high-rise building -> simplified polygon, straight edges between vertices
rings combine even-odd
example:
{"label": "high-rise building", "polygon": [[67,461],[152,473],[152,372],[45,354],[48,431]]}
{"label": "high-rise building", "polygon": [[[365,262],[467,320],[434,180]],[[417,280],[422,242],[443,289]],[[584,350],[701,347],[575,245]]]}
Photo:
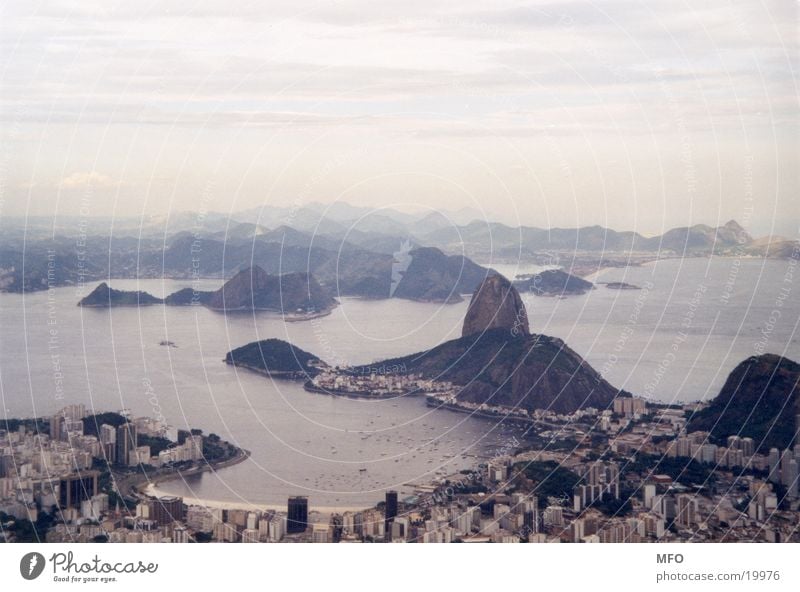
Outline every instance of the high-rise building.
{"label": "high-rise building", "polygon": [[64,417],[69,420],[81,420],[85,418],[87,414],[86,413],[85,404],[72,404],[74,405],[69,405],[62,409],[61,414]]}
{"label": "high-rise building", "polygon": [[398,514],[398,496],[397,491],[391,490],[386,492],[385,497],[385,532],[391,532],[391,524]]}
{"label": "high-rise building", "polygon": [[186,444],[188,449],[190,458],[194,461],[199,460],[203,458],[203,435],[189,435],[186,440]]}
{"label": "high-rise building", "polygon": [[83,421],[79,419],[71,419],[65,418],[64,422],[63,429],[67,434],[70,438],[83,435]]}
{"label": "high-rise building", "polygon": [[524,513],[523,524],[526,530],[530,534],[535,534],[539,532],[539,524],[538,509],[533,509]]}
{"label": "high-rise building", "polygon": [[58,441],[62,439],[63,432],[64,418],[62,414],[58,413],[50,418],[49,433],[51,440]]}
{"label": "high-rise building", "polygon": [[116,440],[116,429],[111,425],[103,424],[100,429],[100,443],[107,462],[111,464],[115,463],[117,459]]}
{"label": "high-rise building", "polygon": [[645,484],[643,488],[643,502],[645,507],[649,509],[653,508],[653,501],[656,494],[656,488],[655,484]]}
{"label": "high-rise building", "polygon": [[791,449],[788,448],[783,451],[780,464],[781,472],[781,483],[786,486],[790,486],[795,477],[790,474],[790,464],[793,460],[793,453]]}
{"label": "high-rise building", "polygon": [[98,490],[98,480],[99,472],[92,470],[73,473],[59,479],[59,495],[58,500],[60,509],[75,508],[80,508],[83,501],[88,500],[95,496]]}
{"label": "high-rise building", "polygon": [[130,460],[130,453],[136,450],[137,446],[137,432],[134,424],[127,422],[117,427],[116,444],[116,459],[117,463],[125,465],[129,464]]}
{"label": "high-rise building", "polygon": [[330,527],[328,524],[318,523],[314,523],[312,526],[312,543],[329,543],[332,539],[330,531]]}
{"label": "high-rise building", "polygon": [[548,506],[545,510],[543,514],[543,521],[545,525],[550,526],[563,526],[564,522],[563,515],[563,508],[559,506]]}
{"label": "high-rise building", "polygon": [[168,525],[176,521],[180,522],[184,520],[185,514],[185,508],[182,497],[169,496],[149,500],[148,504],[149,508],[149,518],[155,521],[161,526]]}
{"label": "high-rise building", "polygon": [[785,477],[785,482],[787,489],[787,496],[790,498],[795,498],[799,497],[800,485],[798,482],[798,461],[795,459],[791,459],[787,466],[787,473]]}
{"label": "high-rise building", "polygon": [[677,512],[675,520],[678,527],[688,528],[692,527],[696,522],[697,518],[697,501],[692,495],[686,494],[677,496]]}
{"label": "high-rise building", "polygon": [[268,541],[273,542],[278,542],[283,538],[287,531],[287,517],[285,516],[276,514],[269,520],[268,527]]}
{"label": "high-rise building", "polygon": [[288,508],[287,531],[289,534],[300,533],[306,530],[308,523],[308,498],[303,496],[295,496],[288,499]]}
{"label": "high-rise building", "polygon": [[610,463],[606,469],[606,490],[616,499],[620,499],[620,477],[619,466],[615,463]]}
{"label": "high-rise building", "polygon": [[769,466],[769,473],[768,480],[774,483],[778,483],[780,480],[779,470],[780,468],[780,458],[781,456],[779,450],[776,448],[771,448],[769,452],[768,458]]}
{"label": "high-rise building", "polygon": [[578,543],[585,535],[585,524],[583,519],[578,519],[573,521],[570,525],[570,531],[572,542]]}
{"label": "high-rise building", "polygon": [[613,402],[613,407],[614,413],[628,417],[631,417],[638,414],[640,415],[646,413],[646,402],[642,399],[631,397],[617,397]]}
{"label": "high-rise building", "polygon": [[702,445],[699,451],[699,456],[698,460],[703,463],[714,463],[716,459],[717,447],[716,445],[707,443]]}

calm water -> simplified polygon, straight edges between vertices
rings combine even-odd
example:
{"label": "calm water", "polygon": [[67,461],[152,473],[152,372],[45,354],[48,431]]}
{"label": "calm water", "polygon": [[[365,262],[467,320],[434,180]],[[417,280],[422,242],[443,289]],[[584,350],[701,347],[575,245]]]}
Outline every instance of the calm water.
{"label": "calm water", "polygon": [[[307,494],[316,506],[358,506],[377,502],[385,489],[431,479],[437,472],[467,467],[509,442],[512,432],[489,421],[427,408],[422,400],[412,398],[367,402],[306,393],[299,384],[274,381],[222,364],[221,359],[232,348],[257,339],[276,337],[288,340],[334,364],[357,364],[421,350],[459,334],[467,302],[451,305],[347,299],[330,316],[311,322],[286,324],[268,313],[224,315],[201,308],[163,307],[83,309],[74,305],[82,295],[73,288],[24,295],[0,294],[0,398],[7,417],[49,414],[68,403],[82,402],[98,410],[131,409],[136,415],[156,415],[159,410],[173,427],[201,427],[252,451],[252,460],[214,474],[162,485],[161,490],[209,499],[266,504],[282,503],[289,494]],[[647,288],[636,291],[611,290],[601,286],[588,295],[558,299],[523,295],[534,331],[561,337],[616,386],[663,401],[688,401],[715,396],[731,368],[760,349],[800,359],[798,332],[800,300],[795,292],[784,292],[778,323],[769,324],[782,288],[791,288],[784,275],[797,270],[784,261],[694,259],[664,261],[643,267],[602,271],[595,281],[623,281]],[[190,284],[185,282],[118,280],[111,284],[120,289],[142,289],[160,297]],[[159,346],[161,339],[175,342],[176,348]]]}

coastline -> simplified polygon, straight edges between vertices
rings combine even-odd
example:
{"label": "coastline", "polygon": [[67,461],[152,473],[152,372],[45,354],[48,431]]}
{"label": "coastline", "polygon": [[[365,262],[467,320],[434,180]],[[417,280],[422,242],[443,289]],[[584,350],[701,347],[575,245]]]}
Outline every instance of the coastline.
{"label": "coastline", "polygon": [[383,400],[409,396],[421,396],[426,393],[411,391],[404,393],[388,393],[372,394],[362,391],[349,391],[337,389],[328,389],[314,385],[312,381],[306,380],[303,386],[304,390],[314,393],[356,399],[379,400]]}
{"label": "coastline", "polygon": [[242,368],[262,376],[273,379],[297,381],[303,380],[307,380],[310,375],[309,373],[299,370],[295,371],[270,371],[266,369],[253,366],[243,362],[231,361],[225,358],[222,361],[226,364],[235,368]]}
{"label": "coastline", "polygon": [[118,484],[117,489],[120,495],[138,497],[142,495],[149,495],[147,491],[161,483],[213,471],[236,465],[250,458],[250,451],[243,449],[239,449],[239,453],[235,456],[226,460],[208,463],[182,471],[178,470],[172,470],[166,473],[150,475],[139,473],[132,475],[124,475],[118,480],[115,474],[114,479]]}
{"label": "coastline", "polygon": [[[202,506],[207,508],[220,509],[239,509],[256,511],[258,510],[286,511],[286,504],[276,504],[242,501],[230,501],[195,497],[191,496],[181,496],[187,506]],[[363,511],[374,507],[374,505],[365,505],[346,506],[322,506],[310,505],[309,511],[314,511],[326,514]],[[159,490],[156,483],[152,483],[146,487],[142,494],[146,495],[160,497],[169,496],[173,494]]]}
{"label": "coastline", "polygon": [[339,302],[322,310],[306,313],[286,312],[285,314],[281,309],[260,307],[215,307],[203,305],[206,309],[215,312],[229,314],[252,313],[268,313],[273,314],[276,318],[280,318],[287,322],[299,322],[311,320],[328,316],[339,306]]}

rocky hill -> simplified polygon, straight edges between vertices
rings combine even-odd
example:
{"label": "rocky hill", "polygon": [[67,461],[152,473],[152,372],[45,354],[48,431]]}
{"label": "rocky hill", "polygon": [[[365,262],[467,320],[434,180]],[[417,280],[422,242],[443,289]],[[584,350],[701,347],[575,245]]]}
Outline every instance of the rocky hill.
{"label": "rocky hill", "polygon": [[312,275],[305,273],[291,273],[278,276],[268,274],[257,265],[239,272],[209,297],[206,304],[209,308],[228,311],[247,310],[270,310],[291,313],[297,312],[302,313],[323,312],[335,307],[337,303],[328,290],[322,287]]}
{"label": "rocky hill", "polygon": [[84,307],[106,307],[129,306],[142,306],[158,304],[163,304],[163,300],[143,291],[123,291],[110,288],[106,282],[102,282],[89,294],[78,302],[78,305]]}
{"label": "rocky hill", "polygon": [[468,402],[521,407],[525,409],[547,409],[562,413],[570,413],[584,407],[606,408],[619,393],[575,352],[559,339],[543,335],[530,334],[525,308],[517,291],[505,277],[493,275],[488,277],[474,293],[465,319],[461,338],[449,341],[426,351],[377,363],[378,367],[405,368],[405,373],[420,374],[429,379],[445,381],[461,386],[458,398]]}
{"label": "rocky hill", "polygon": [[606,408],[620,392],[607,382],[587,363],[561,340],[543,335],[522,335],[513,337],[507,328],[495,328],[446,342],[427,351],[373,364],[378,366],[405,368],[407,373],[422,374],[425,378],[451,382],[462,387],[458,396],[460,400],[482,404],[516,406],[525,409],[546,409],[561,413],[571,413],[583,407]]}
{"label": "rocky hill", "polygon": [[391,296],[413,300],[443,302],[458,302],[462,300],[462,293],[471,293],[486,277],[491,272],[467,258],[455,255],[447,256],[437,248],[417,248],[408,253],[408,265],[406,269],[397,269],[403,266],[403,255],[395,256],[394,270],[400,277]]}
{"label": "rocky hill", "polygon": [[167,296],[164,301],[166,305],[175,306],[207,305],[215,292],[194,290],[193,288],[185,288]]}
{"label": "rocky hill", "polygon": [[514,282],[514,286],[521,292],[528,292],[540,296],[555,296],[580,295],[585,293],[594,289],[594,285],[588,281],[565,272],[559,269],[552,269],[543,271]]}
{"label": "rocky hill", "polygon": [[467,311],[462,329],[462,337],[486,331],[490,329],[503,328],[507,333],[515,335],[527,335],[529,331],[527,313],[518,291],[513,286],[509,280],[497,273],[486,278],[474,292]]}
{"label": "rocky hill", "polygon": [[285,341],[277,339],[268,339],[251,343],[228,352],[224,361],[229,364],[249,369],[273,377],[296,379],[307,379],[316,375],[326,365],[313,355]]}
{"label": "rocky hill", "polygon": [[739,364],[730,374],[720,392],[711,402],[709,406],[695,414],[686,429],[690,431],[702,430],[711,432],[712,438],[722,441],[730,434],[753,438],[758,450],[764,452],[775,446],[782,450],[793,444],[798,427],[796,418],[800,412],[799,402],[800,386],[800,363],[772,354],[749,357]]}

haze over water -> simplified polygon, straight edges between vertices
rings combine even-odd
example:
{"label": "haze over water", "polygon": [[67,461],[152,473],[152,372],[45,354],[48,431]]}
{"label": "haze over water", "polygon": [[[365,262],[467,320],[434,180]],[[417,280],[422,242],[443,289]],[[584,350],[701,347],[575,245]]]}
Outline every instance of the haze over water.
{"label": "haze over water", "polygon": [[[333,364],[359,364],[419,351],[459,335],[468,300],[454,305],[425,304],[399,300],[367,301],[346,298],[330,316],[310,322],[288,323],[268,313],[225,315],[199,307],[79,308],[76,288],[67,287],[33,294],[0,294],[0,394],[5,418],[49,414],[67,404],[81,402],[98,411],[129,409],[136,415],[162,415],[174,428],[200,427],[252,451],[251,461],[186,481],[163,483],[159,490],[193,497],[264,504],[283,504],[288,494],[309,494],[312,506],[367,506],[380,500],[385,489],[431,480],[438,472],[470,467],[511,441],[514,429],[467,415],[427,408],[420,397],[378,401],[349,400],[305,392],[299,383],[275,381],[221,363],[227,351],[251,341],[273,337],[285,339]],[[592,281],[623,281],[641,286],[642,290],[612,290],[600,285],[587,295],[557,299],[523,295],[533,331],[560,337],[617,387],[664,402],[696,400],[715,396],[728,374],[744,358],[767,351],[800,360],[800,299],[789,289],[789,297],[780,297],[798,276],[792,261],[716,259],[664,260],[640,267],[603,270]],[[170,280],[113,280],[113,288],[144,290],[161,297],[190,283]],[[61,388],[55,388],[56,371],[64,377]],[[173,341],[177,347],[159,346],[161,340]],[[495,266],[511,277],[513,269]],[[215,288],[219,282],[208,282],[203,288]]]}

